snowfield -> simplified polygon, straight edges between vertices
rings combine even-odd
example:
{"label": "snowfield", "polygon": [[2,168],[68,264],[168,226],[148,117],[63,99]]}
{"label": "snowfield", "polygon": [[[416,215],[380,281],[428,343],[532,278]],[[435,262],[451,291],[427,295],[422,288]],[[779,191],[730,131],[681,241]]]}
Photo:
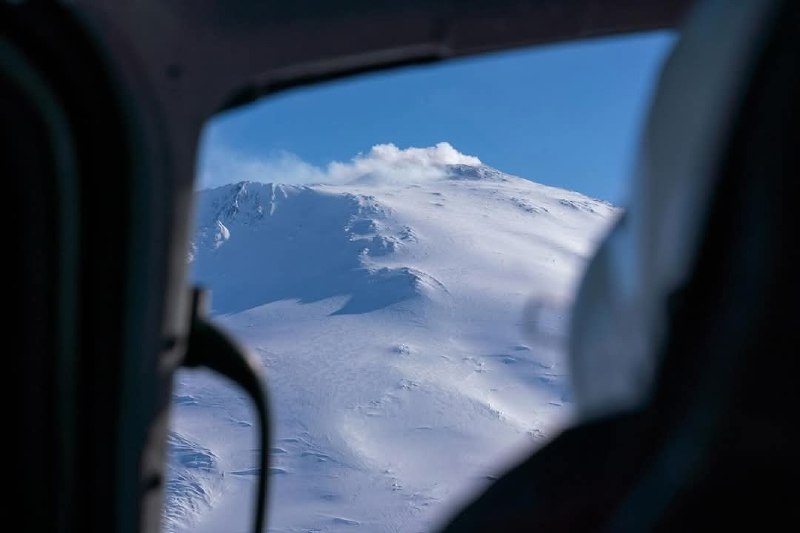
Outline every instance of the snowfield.
{"label": "snowfield", "polygon": [[[416,173],[413,162],[402,161],[403,180],[368,168],[356,178],[336,185],[288,185],[245,182],[199,192],[196,232],[189,255],[195,280],[213,289],[212,312],[221,325],[247,344],[264,366],[272,404],[273,426],[269,531],[335,531],[414,532],[434,530],[457,506],[563,427],[571,415],[569,385],[561,347],[572,294],[586,260],[619,210],[603,202],[505,174],[469,158],[469,164],[428,163]],[[217,378],[196,371],[180,373],[174,395],[165,524],[168,531],[249,531],[257,468],[252,413],[246,397]]]}

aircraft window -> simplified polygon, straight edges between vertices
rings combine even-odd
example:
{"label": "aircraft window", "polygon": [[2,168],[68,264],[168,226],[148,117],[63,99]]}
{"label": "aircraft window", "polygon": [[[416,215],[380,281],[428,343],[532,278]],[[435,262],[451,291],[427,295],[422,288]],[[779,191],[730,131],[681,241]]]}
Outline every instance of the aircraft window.
{"label": "aircraft window", "polygon": [[[188,253],[193,280],[212,289],[212,318],[251,348],[265,368],[274,428],[271,449],[269,527],[276,531],[348,531],[359,524],[369,531],[432,531],[469,497],[563,428],[574,414],[564,347],[572,297],[586,262],[625,204],[639,136],[659,70],[676,37],[660,32],[558,45],[384,72],[282,93],[212,119],[205,129],[198,169],[196,226]],[[174,393],[164,525],[168,531],[246,530],[249,526],[257,470],[253,413],[241,392],[203,371],[180,371]]]}

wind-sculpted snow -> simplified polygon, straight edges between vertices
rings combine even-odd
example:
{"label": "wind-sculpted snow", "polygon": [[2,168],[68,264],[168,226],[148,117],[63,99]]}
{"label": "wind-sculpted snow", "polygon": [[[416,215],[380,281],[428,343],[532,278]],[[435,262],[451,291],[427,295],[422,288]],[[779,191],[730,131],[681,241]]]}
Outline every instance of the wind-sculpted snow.
{"label": "wind-sculpted snow", "polygon": [[311,188],[252,183],[242,183],[214,190],[201,197],[200,214],[201,224],[193,255],[196,279],[214,289],[213,308],[216,313],[229,314],[279,300],[296,300],[303,303],[314,302],[337,296],[348,296],[348,301],[336,313],[364,313],[380,309],[422,294],[420,283],[424,275],[407,268],[372,267],[369,259],[393,253],[409,239],[408,229],[393,222],[390,211],[370,196],[326,191]]}
{"label": "wind-sculpted snow", "polygon": [[178,526],[190,525],[193,518],[210,507],[216,490],[220,487],[222,475],[218,468],[216,457],[211,451],[182,435],[173,431],[168,435],[167,482],[165,493],[165,504],[164,527],[167,531],[172,531]]}
{"label": "wind-sculpted snow", "polygon": [[[482,165],[441,163],[434,157],[417,177],[406,160],[407,180],[395,172],[386,180],[371,165],[364,168],[373,174],[344,185],[293,186],[244,182],[198,193],[198,224],[190,255],[194,279],[212,288],[212,310],[221,325],[246,343],[265,368],[273,413],[270,531],[426,531],[434,529],[464,498],[498,477],[509,464],[556,433],[570,418],[571,391],[562,349],[572,294],[586,259],[618,210],[579,194],[533,183]],[[191,446],[174,439],[166,522],[193,531],[246,530],[257,471],[252,413],[243,394],[206,375],[182,373],[174,401],[176,437],[191,435]],[[206,457],[214,459],[211,473],[200,468]],[[175,449],[183,449],[189,463],[176,460]]]}

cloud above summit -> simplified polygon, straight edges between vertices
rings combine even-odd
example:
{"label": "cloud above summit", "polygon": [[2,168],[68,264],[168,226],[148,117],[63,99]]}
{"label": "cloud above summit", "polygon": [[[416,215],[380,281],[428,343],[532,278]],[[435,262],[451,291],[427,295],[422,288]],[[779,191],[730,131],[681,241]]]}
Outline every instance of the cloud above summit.
{"label": "cloud above summit", "polygon": [[482,164],[479,158],[461,153],[447,142],[441,142],[433,146],[400,148],[391,143],[374,145],[367,153],[360,153],[347,162],[333,161],[323,168],[310,164],[291,152],[284,151],[272,153],[263,158],[248,157],[232,149],[217,145],[208,147],[201,155],[199,174],[199,188],[207,188],[240,181],[274,182],[292,184],[307,184],[316,183],[339,184],[358,182],[390,182],[419,181],[444,177],[446,165],[461,164],[474,166]]}

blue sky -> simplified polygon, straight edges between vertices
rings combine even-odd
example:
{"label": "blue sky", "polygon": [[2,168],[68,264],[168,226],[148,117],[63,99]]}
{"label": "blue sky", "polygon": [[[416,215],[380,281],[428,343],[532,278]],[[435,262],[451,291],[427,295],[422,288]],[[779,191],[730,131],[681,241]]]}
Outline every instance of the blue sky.
{"label": "blue sky", "polygon": [[659,71],[676,38],[671,33],[661,32],[622,37],[606,38],[515,51],[372,74],[278,94],[214,118],[204,132],[199,166],[200,188],[246,179],[293,182],[315,181],[331,161],[346,162],[377,144],[392,143],[401,148],[431,146],[446,140],[457,149],[503,171],[546,184],[567,188],[616,203],[623,203],[638,147],[638,139]]}

